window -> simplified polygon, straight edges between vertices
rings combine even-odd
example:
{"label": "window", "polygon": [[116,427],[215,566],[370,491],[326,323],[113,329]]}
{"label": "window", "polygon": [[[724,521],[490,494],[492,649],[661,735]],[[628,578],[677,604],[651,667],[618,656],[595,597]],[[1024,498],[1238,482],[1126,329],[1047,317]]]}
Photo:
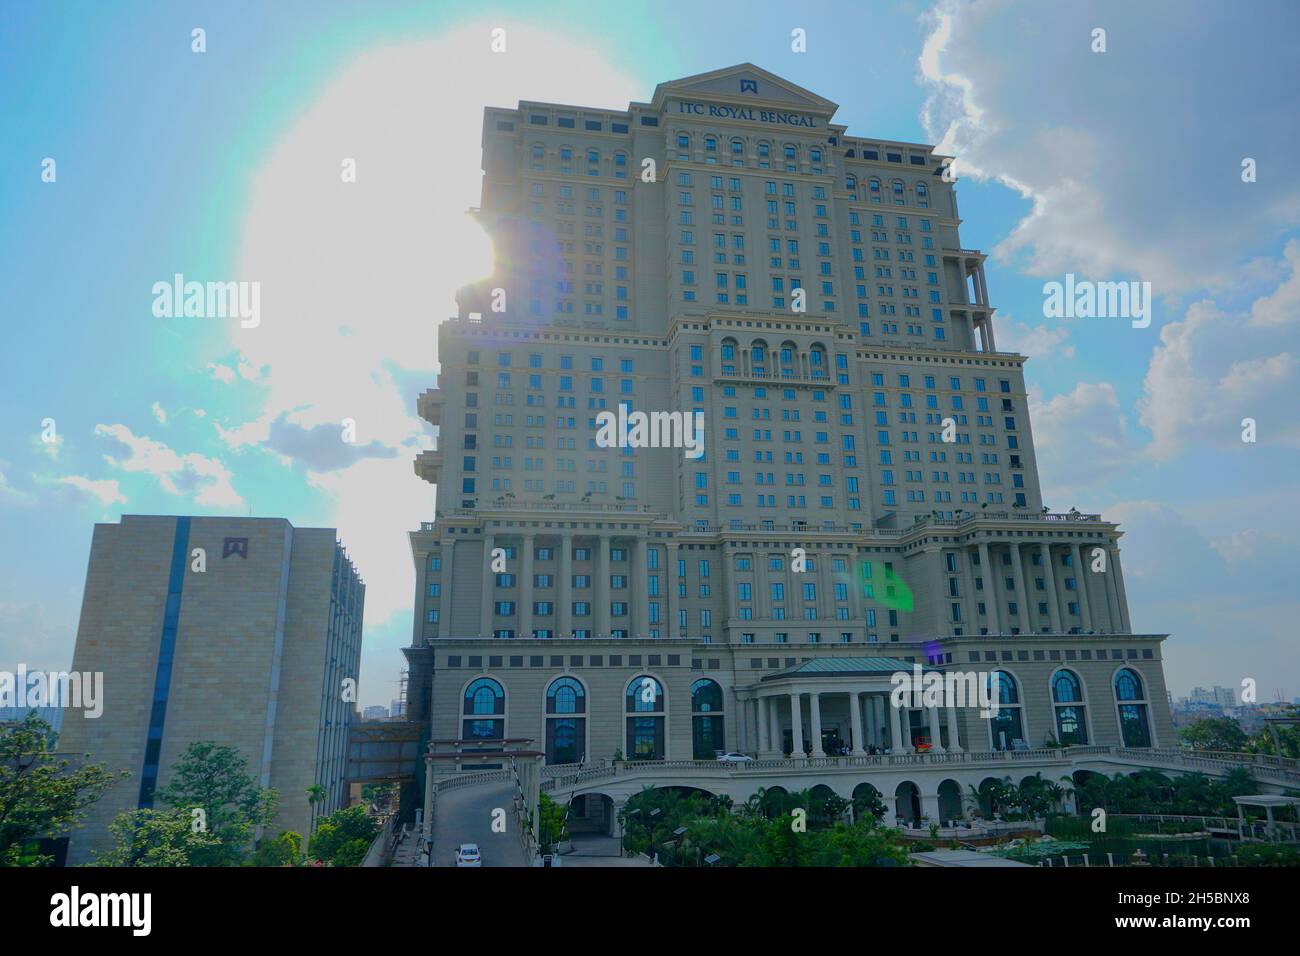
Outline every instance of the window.
{"label": "window", "polygon": [[1080,680],[1072,671],[1061,669],[1054,674],[1051,681],[1051,687],[1055,714],[1056,738],[1061,745],[1086,745],[1088,741],[1085,716],[1085,710]]}
{"label": "window", "polygon": [[715,681],[708,679],[699,679],[692,684],[693,760],[712,760],[720,752],[726,751],[725,745],[722,690]]}
{"label": "window", "polygon": [[1142,681],[1136,672],[1129,668],[1122,668],[1116,675],[1114,681],[1115,698],[1117,703],[1122,742],[1124,747],[1145,748],[1152,746],[1149,712]]}
{"label": "window", "polygon": [[552,682],[546,693],[546,764],[570,764],[581,763],[585,758],[586,722],[586,692],[581,683],[570,677],[561,677]]}
{"label": "window", "polygon": [[653,677],[642,675],[635,678],[627,685],[625,697],[626,723],[626,759],[631,760],[665,760],[665,700],[662,685]]}
{"label": "window", "polygon": [[478,678],[468,685],[463,696],[463,713],[462,740],[502,740],[505,735],[505,695],[501,684],[490,678]]}
{"label": "window", "polygon": [[1016,680],[1006,671],[995,671],[989,677],[998,699],[998,714],[989,720],[992,749],[1000,751],[1012,750],[1015,740],[1026,741],[1022,716],[1022,709]]}

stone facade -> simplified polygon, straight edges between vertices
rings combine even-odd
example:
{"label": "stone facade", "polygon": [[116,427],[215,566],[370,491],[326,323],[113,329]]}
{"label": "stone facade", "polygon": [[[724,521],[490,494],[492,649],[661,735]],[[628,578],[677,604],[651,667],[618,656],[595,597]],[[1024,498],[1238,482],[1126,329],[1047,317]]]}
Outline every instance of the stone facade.
{"label": "stone facade", "polygon": [[[72,669],[104,673],[104,712],[97,720],[72,711],[66,717],[59,749],[131,773],[94,806],[84,827],[73,834],[69,861],[84,862],[109,845],[107,827],[120,811],[153,804],[151,780],[165,787],[172,764],[192,741],[209,741],[237,748],[257,782],[279,790],[281,807],[271,832],[286,828],[309,834],[313,815],[306,798],[306,788],[319,783],[328,794],[315,813],[328,813],[347,805],[345,750],[355,705],[343,700],[343,680],[358,675],[364,586],[331,529],[296,529],[283,519],[126,515],[120,523],[95,526]],[[206,569],[198,572],[196,549],[202,549]],[[175,637],[167,666],[169,633]]]}

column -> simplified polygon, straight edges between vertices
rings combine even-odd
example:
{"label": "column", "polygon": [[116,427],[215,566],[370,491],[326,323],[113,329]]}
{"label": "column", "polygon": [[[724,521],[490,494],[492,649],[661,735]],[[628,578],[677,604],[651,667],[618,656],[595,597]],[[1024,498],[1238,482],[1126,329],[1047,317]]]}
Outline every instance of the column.
{"label": "column", "polygon": [[875,716],[874,696],[868,693],[865,695],[864,744],[864,749],[869,749],[869,745],[879,745],[879,736]]}
{"label": "column", "polygon": [[955,703],[949,702],[946,708],[946,717],[948,729],[948,740],[947,751],[950,753],[961,753],[962,749],[960,745],[960,740],[958,728],[958,717]]}
{"label": "column", "polygon": [[927,820],[933,823],[940,824],[938,796],[937,792],[933,794],[920,794],[921,813],[923,822]]}
{"label": "column", "polygon": [[760,757],[767,756],[771,748],[771,724],[767,697],[758,697],[756,701],[758,714],[758,749]]}
{"label": "column", "polygon": [[1078,544],[1071,544],[1071,550],[1073,567],[1075,574],[1076,586],[1084,632],[1093,630],[1092,618],[1085,580],[1085,569]]}
{"label": "column", "polygon": [[596,572],[593,583],[594,603],[594,619],[595,637],[606,638],[610,636],[610,538],[602,534],[595,539],[596,555]]}
{"label": "column", "polygon": [[851,754],[856,756],[865,754],[860,695],[858,691],[852,691],[847,695],[850,709],[851,733],[852,739]]}
{"label": "column", "polygon": [[572,610],[573,597],[572,588],[573,568],[572,564],[573,540],[572,533],[566,530],[559,537],[560,557],[560,577],[558,591],[559,598],[557,636],[561,638],[567,638],[573,633]]}
{"label": "column", "polygon": [[1014,542],[1009,545],[1012,560],[1012,564],[1018,609],[1018,621],[1022,635],[1033,633],[1029,611],[1027,606],[1028,590],[1028,584],[1024,576],[1019,544]]}
{"label": "column", "polygon": [[793,692],[789,694],[792,718],[792,759],[805,759],[803,743],[800,694]]}
{"label": "column", "polygon": [[492,568],[492,552],[495,546],[495,536],[491,534],[485,534],[484,540],[480,627],[479,638],[491,636],[493,629],[493,601],[495,580]]}
{"label": "column", "polygon": [[772,756],[777,757],[783,756],[783,739],[779,719],[779,708],[776,698],[764,698],[767,702],[767,711],[770,722],[769,737],[771,746]]}
{"label": "column", "polygon": [[890,722],[891,744],[891,752],[896,754],[905,752],[903,742],[901,727],[900,708],[893,706],[892,701],[889,706]]}
{"label": "column", "polygon": [[756,549],[753,555],[755,586],[755,593],[753,602],[754,608],[754,615],[756,620],[765,620],[771,617],[770,606],[771,608],[769,580],[766,551]]}
{"label": "column", "polygon": [[665,576],[667,595],[668,620],[664,627],[664,633],[669,637],[680,637],[680,629],[678,623],[678,579],[677,575],[678,545],[670,542],[665,548],[667,565]]}
{"label": "column", "polygon": [[533,569],[535,537],[531,534],[526,534],[521,538],[522,558],[522,566],[520,577],[518,619],[519,625],[518,638],[530,638],[533,633],[532,605],[533,601]]}
{"label": "column", "polygon": [[820,693],[815,691],[810,694],[810,708],[812,743],[811,757],[820,758],[826,756],[823,746],[822,737],[822,729],[820,705]]}
{"label": "column", "polygon": [[[443,586],[440,593],[439,614],[439,621],[436,633],[438,637],[445,637],[454,636],[452,629],[453,597],[452,570],[445,570],[440,577]],[[454,558],[456,539],[449,537],[443,540],[443,545],[441,552],[444,569],[454,569],[455,565]]]}
{"label": "column", "polygon": [[635,625],[629,629],[630,636],[650,637],[648,582],[649,569],[648,554],[648,540],[643,536],[638,536],[635,541],[635,571],[629,575],[629,595],[632,599],[629,603],[635,605]]}
{"label": "column", "polygon": [[422,830],[422,836],[426,844],[430,838],[432,827],[432,818],[434,810],[434,796],[433,761],[427,754],[424,760],[425,773]]}
{"label": "column", "polygon": [[1108,629],[1110,633],[1120,633],[1124,630],[1118,608],[1118,596],[1115,582],[1114,567],[1112,561],[1113,555],[1105,545],[1100,545],[1105,549],[1106,569],[1104,576],[1104,581],[1107,599],[1108,619]]}
{"label": "column", "polygon": [[857,553],[855,548],[847,557],[848,565],[848,583],[850,602],[850,613],[854,622],[860,623],[864,630],[864,642],[866,632],[865,613],[861,579],[859,575],[859,566]]}
{"label": "column", "polygon": [[989,549],[986,543],[980,542],[978,548],[983,582],[987,616],[991,627],[991,633],[999,634],[1003,632],[1001,605],[997,576],[991,560]]}
{"label": "column", "polygon": [[885,695],[873,695],[870,699],[875,716],[874,722],[874,726],[876,730],[876,737],[873,742],[879,746],[883,744],[884,727],[886,722],[885,711]]}
{"label": "column", "polygon": [[963,603],[965,619],[963,623],[963,634],[979,635],[978,599],[974,586],[974,576],[971,570],[971,553],[969,547],[961,547],[958,554],[964,599]]}
{"label": "column", "polygon": [[881,821],[884,826],[893,828],[897,826],[897,818],[896,795],[891,793],[881,794],[881,801],[884,805],[885,811]]}
{"label": "column", "polygon": [[1120,617],[1123,633],[1132,633],[1132,627],[1129,614],[1118,547],[1112,544],[1110,548],[1110,569],[1114,577],[1119,605]]}
{"label": "column", "polygon": [[1048,604],[1053,633],[1058,634],[1063,633],[1062,621],[1057,593],[1055,569],[1052,560],[1050,545],[1046,543],[1039,543],[1039,551],[1044,569],[1045,581],[1045,586],[1048,596]]}
{"label": "column", "polygon": [[942,753],[946,752],[942,744],[940,728],[939,712],[938,708],[933,706],[927,708],[931,742],[931,752],[938,753]]}

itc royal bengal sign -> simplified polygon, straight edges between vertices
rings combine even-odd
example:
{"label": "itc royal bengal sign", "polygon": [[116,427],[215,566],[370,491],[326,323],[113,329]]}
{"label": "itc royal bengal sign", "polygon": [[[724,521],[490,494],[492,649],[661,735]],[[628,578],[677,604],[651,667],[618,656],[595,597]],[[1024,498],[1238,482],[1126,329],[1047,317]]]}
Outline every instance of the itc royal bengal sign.
{"label": "itc royal bengal sign", "polygon": [[817,124],[816,119],[810,115],[747,107],[682,101],[677,103],[679,113],[701,116],[807,128],[816,128]]}

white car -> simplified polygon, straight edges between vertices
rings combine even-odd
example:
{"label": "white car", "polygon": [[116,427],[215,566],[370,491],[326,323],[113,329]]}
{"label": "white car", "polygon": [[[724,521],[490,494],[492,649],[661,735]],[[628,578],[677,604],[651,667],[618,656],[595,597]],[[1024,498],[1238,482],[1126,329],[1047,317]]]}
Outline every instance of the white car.
{"label": "white car", "polygon": [[741,763],[752,762],[754,758],[748,755],[740,753],[731,752],[718,755],[715,759],[719,762],[734,763]]}
{"label": "white car", "polygon": [[459,846],[456,852],[456,867],[481,867],[481,855],[477,844],[467,843]]}

